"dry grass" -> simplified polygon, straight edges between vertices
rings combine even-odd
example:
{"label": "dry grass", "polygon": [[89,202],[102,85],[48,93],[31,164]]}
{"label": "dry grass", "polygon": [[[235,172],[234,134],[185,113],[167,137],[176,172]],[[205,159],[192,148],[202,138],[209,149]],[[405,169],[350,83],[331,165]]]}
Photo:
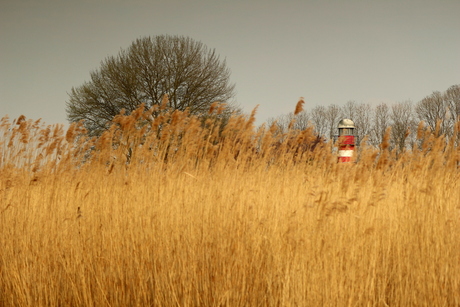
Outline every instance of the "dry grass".
{"label": "dry grass", "polygon": [[[398,159],[382,145],[383,155],[370,148],[362,148],[359,162],[355,164],[337,164],[329,146],[317,146],[314,151],[298,151],[292,141],[307,143],[314,140],[311,130],[278,136],[273,128],[254,131],[253,118],[233,117],[223,130],[216,119],[216,105],[205,121],[181,112],[169,113],[162,110],[138,111],[130,116],[119,116],[114,127],[97,141],[86,139],[80,125],[72,126],[65,134],[61,127],[51,127],[23,119],[14,125],[4,118],[0,130],[0,306],[456,306],[460,305],[460,196],[459,147],[427,134],[419,151],[402,153]],[[151,121],[153,111],[161,114]]]}

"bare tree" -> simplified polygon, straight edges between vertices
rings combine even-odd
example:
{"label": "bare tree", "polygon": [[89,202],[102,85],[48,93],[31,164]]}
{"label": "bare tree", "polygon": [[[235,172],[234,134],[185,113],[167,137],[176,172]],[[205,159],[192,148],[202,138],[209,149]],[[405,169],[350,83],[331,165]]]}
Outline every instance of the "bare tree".
{"label": "bare tree", "polygon": [[444,99],[447,103],[449,109],[450,115],[450,126],[452,126],[452,135],[455,128],[454,124],[457,125],[457,137],[455,141],[458,147],[460,144],[460,89],[460,85],[452,85],[444,94]]}
{"label": "bare tree", "polygon": [[449,106],[442,93],[437,90],[430,95],[426,97],[416,104],[415,110],[420,121],[424,121],[427,126],[434,132],[436,130],[436,126],[439,120],[439,130],[437,131],[438,135],[445,134],[449,135],[451,130],[451,124],[448,119],[449,111]]}
{"label": "bare tree", "polygon": [[300,130],[304,130],[308,127],[310,122],[309,115],[306,111],[302,111],[295,116],[293,112],[286,114],[279,115],[278,117],[268,119],[266,122],[269,128],[275,122],[279,129],[279,132],[283,133],[287,132],[291,123],[292,123],[291,129]]}
{"label": "bare tree", "polygon": [[388,105],[382,102],[382,103],[378,105],[375,109],[373,119],[373,124],[370,133],[370,145],[377,147],[382,143],[386,130],[391,124],[390,113],[390,109]]}
{"label": "bare tree", "polygon": [[410,135],[412,138],[415,134],[416,121],[413,110],[413,106],[412,102],[408,100],[409,101],[400,102],[395,104],[391,106],[391,110],[390,117],[392,122],[391,139],[392,148],[396,147],[400,153],[402,151],[405,149],[407,143],[407,139]]}
{"label": "bare tree", "polygon": [[294,129],[300,130],[304,130],[308,128],[310,125],[310,116],[308,112],[304,110],[301,112],[294,116],[296,117],[295,118]]}
{"label": "bare tree", "polygon": [[[160,104],[165,93],[169,96],[168,106],[173,109],[184,110],[188,109],[191,114],[201,114],[206,113],[212,103],[218,101],[223,103],[228,102],[234,95],[234,85],[229,83],[230,73],[225,61],[220,60],[214,49],[210,50],[203,44],[187,37],[162,35],[137,39],[128,49],[120,51],[117,57],[111,56],[102,61],[99,70],[94,71],[90,74],[91,80],[76,88],[72,88],[66,110],[69,121],[76,122],[83,120],[86,128],[95,136],[107,129],[107,125],[123,108],[129,113],[137,108],[143,102],[147,108]],[[239,109],[230,102],[228,112]]]}
{"label": "bare tree", "polygon": [[460,120],[460,85],[454,85],[450,87],[449,87],[443,95],[444,101],[446,102],[449,112],[449,119],[451,123],[450,126],[453,126],[454,123]]}
{"label": "bare tree", "polygon": [[327,122],[326,115],[327,110],[326,107],[322,106],[316,106],[311,110],[310,115],[310,120],[317,134],[322,137],[326,137],[329,132],[329,127]]}
{"label": "bare tree", "polygon": [[340,107],[336,105],[332,104],[333,105],[329,105],[325,111],[325,118],[328,128],[328,137],[332,140],[337,133],[338,131],[338,122],[341,120],[342,114]]}
{"label": "bare tree", "polygon": [[366,136],[370,136],[372,128],[372,124],[373,110],[370,104],[361,103],[361,104],[356,105],[355,110],[355,117],[352,119],[355,123],[356,130],[356,134],[359,143]]}
{"label": "bare tree", "polygon": [[289,125],[289,124],[292,120],[294,116],[292,112],[287,114],[282,114],[276,117],[269,118],[266,123],[268,127],[270,127],[274,124],[276,123],[278,130],[279,133],[283,133],[287,132]]}
{"label": "bare tree", "polygon": [[357,103],[354,101],[347,101],[347,103],[346,104],[342,106],[342,115],[345,119],[346,118],[353,120],[354,119],[356,115]]}
{"label": "bare tree", "polygon": [[460,85],[453,85],[447,89],[444,95],[444,98],[447,102],[452,113],[452,117],[456,118],[456,117],[460,116]]}

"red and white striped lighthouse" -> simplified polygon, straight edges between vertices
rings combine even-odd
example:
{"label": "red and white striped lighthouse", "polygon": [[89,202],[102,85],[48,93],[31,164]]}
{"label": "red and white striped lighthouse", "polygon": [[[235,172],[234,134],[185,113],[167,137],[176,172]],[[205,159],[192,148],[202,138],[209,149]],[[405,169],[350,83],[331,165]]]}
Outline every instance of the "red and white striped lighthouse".
{"label": "red and white striped lighthouse", "polygon": [[338,162],[351,162],[353,158],[355,147],[355,129],[354,122],[349,119],[343,119],[339,122],[338,127]]}

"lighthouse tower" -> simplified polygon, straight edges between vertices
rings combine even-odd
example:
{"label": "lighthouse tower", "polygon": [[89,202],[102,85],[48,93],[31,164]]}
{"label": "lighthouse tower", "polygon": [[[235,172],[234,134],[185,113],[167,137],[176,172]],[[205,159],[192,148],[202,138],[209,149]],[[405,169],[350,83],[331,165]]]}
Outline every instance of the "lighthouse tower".
{"label": "lighthouse tower", "polygon": [[338,125],[338,162],[351,162],[353,158],[355,147],[355,126],[353,121],[349,119],[342,119]]}

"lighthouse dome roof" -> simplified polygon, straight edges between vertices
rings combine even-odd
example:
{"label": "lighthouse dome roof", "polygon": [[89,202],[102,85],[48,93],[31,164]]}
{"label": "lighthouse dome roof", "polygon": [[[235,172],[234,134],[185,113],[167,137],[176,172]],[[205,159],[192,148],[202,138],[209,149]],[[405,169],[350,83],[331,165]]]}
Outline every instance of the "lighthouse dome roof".
{"label": "lighthouse dome roof", "polygon": [[339,122],[338,127],[339,128],[355,128],[354,122],[350,119],[343,119]]}

